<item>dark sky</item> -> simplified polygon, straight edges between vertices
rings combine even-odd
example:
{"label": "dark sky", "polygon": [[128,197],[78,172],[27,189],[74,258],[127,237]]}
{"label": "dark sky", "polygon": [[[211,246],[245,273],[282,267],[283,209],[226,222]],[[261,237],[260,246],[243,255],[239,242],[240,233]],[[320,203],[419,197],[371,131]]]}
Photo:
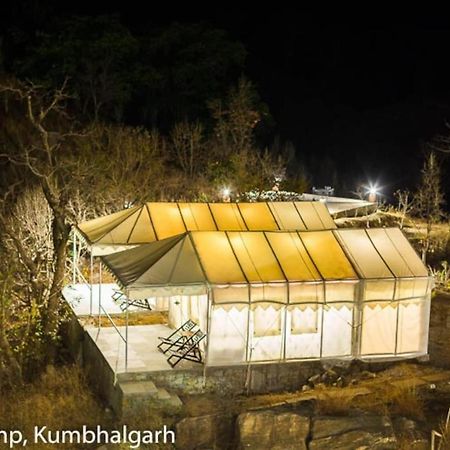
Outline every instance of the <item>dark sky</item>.
{"label": "dark sky", "polygon": [[76,3],[57,2],[49,3],[56,12],[84,14],[119,13],[124,23],[136,32],[177,21],[182,23],[203,21],[228,31],[231,37],[242,41],[248,52],[246,73],[256,84],[261,97],[268,105],[274,120],[273,136],[279,135],[282,141],[291,141],[295,147],[298,160],[306,164],[316,185],[333,184],[333,172],[338,171],[343,195],[352,189],[358,177],[364,182],[378,179],[388,192],[403,185],[413,185],[419,173],[424,143],[437,133],[445,132],[445,122],[450,119],[450,59],[448,55],[450,40],[450,28],[443,11],[420,12],[406,16],[403,11],[368,11],[363,14],[330,11],[317,13],[299,9],[278,8],[275,4],[245,9],[243,5],[219,4],[208,10],[199,2],[197,8],[191,4],[181,7],[170,2],[157,8],[155,2],[144,6],[142,2],[121,2],[119,6],[113,3],[80,1]]}

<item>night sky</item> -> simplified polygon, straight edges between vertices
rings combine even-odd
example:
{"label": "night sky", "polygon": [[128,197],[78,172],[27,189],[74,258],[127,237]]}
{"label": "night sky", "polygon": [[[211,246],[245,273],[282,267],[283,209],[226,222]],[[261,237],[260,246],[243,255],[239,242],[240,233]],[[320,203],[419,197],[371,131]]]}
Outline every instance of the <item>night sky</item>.
{"label": "night sky", "polygon": [[[269,108],[274,121],[266,145],[277,136],[283,142],[291,142],[296,150],[296,158],[307,166],[314,185],[333,184],[333,172],[337,172],[341,185],[341,194],[349,194],[357,182],[378,181],[388,194],[398,187],[413,186],[419,175],[425,143],[437,134],[446,132],[446,121],[450,121],[450,59],[448,55],[450,40],[450,26],[442,18],[447,14],[437,11],[408,17],[401,13],[367,12],[356,20],[342,11],[338,15],[329,10],[327,15],[294,9],[277,8],[274,4],[256,9],[214,4],[214,9],[209,10],[189,5],[181,8],[169,2],[162,10],[152,3],[146,11],[141,3],[127,1],[118,6],[111,3],[81,2],[70,4],[63,2],[49,2],[49,10],[59,14],[100,14],[119,13],[124,24],[137,33],[174,22],[187,23],[204,22],[227,31],[230,37],[243,43],[248,53],[245,73],[256,85],[260,95]],[[9,23],[11,7],[2,15],[3,27]],[[444,160],[444,170],[450,164]]]}

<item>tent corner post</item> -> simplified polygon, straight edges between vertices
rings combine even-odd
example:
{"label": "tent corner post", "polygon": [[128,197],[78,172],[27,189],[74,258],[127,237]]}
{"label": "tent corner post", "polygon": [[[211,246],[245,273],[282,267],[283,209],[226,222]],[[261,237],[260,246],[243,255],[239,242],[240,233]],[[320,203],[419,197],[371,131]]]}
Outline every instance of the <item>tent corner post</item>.
{"label": "tent corner post", "polygon": [[101,293],[102,277],[102,264],[100,258],[99,261],[99,282],[98,287],[99,285],[98,292],[98,297],[99,295],[98,302],[98,328],[101,328],[101,307],[102,309],[101,303],[101,299],[102,291]]}
{"label": "tent corner post", "polygon": [[90,257],[90,269],[89,273],[90,277],[89,279],[90,283],[90,317],[92,317],[93,313],[93,273],[94,257],[92,252],[92,248],[91,246]]}
{"label": "tent corner post", "polygon": [[125,372],[129,371],[128,370],[128,341],[129,321],[129,305],[127,305],[126,312],[126,318],[125,337]]}
{"label": "tent corner post", "polygon": [[76,234],[74,228],[72,231],[72,252],[73,250],[72,259],[72,285],[75,286],[76,282],[76,271],[77,259],[76,255],[77,249]]}
{"label": "tent corner post", "polygon": [[252,315],[251,306],[252,308],[251,299],[251,287],[249,283],[247,284],[248,296],[248,300],[247,323],[247,334],[246,351],[247,367],[245,380],[244,385],[245,390],[247,395],[249,395],[251,387],[251,365],[253,346],[252,348],[253,343],[251,342],[250,333],[251,313]]}
{"label": "tent corner post", "polygon": [[207,287],[207,312],[206,333],[207,337],[206,342],[205,354],[205,358],[203,366],[203,380],[202,384],[204,389],[206,386],[206,381],[207,373],[206,375],[207,368],[207,364],[209,352],[210,338],[211,316],[212,306],[211,295],[211,287],[208,282]]}
{"label": "tent corner post", "polygon": [[363,298],[365,290],[365,280],[359,279],[355,294],[355,301],[353,307],[353,315],[352,338],[352,349],[351,353],[353,358],[360,358],[361,354],[361,344],[363,316]]}

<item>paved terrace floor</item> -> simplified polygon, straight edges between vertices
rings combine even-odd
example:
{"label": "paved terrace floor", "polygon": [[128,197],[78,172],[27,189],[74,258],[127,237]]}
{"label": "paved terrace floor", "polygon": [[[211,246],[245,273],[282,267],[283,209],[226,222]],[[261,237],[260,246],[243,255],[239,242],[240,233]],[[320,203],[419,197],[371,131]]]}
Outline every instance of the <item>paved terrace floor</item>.
{"label": "paved terrace floor", "polygon": [[[167,337],[174,331],[167,326],[162,324],[136,325],[128,327],[128,359],[127,372],[140,372],[173,370],[167,361],[169,354],[165,355],[156,348],[160,342],[158,337]],[[125,343],[114,326],[100,327],[85,324],[85,329],[91,337],[110,365],[116,373],[125,373]],[[84,318],[90,315],[91,305],[90,284],[76,284],[63,287],[63,296],[69,304],[77,317]],[[108,314],[125,316],[119,304],[112,299],[112,295],[119,287],[115,284],[102,284],[100,290],[98,284],[94,284],[92,292],[92,311],[94,318],[99,312],[99,298],[101,298],[101,305]],[[175,369],[184,369],[194,367],[199,367],[199,364],[187,361],[181,361]],[[121,325],[118,329],[122,336],[125,337],[125,327]],[[130,311],[142,311],[142,309],[130,307]],[[105,316],[103,310],[100,315]]]}
{"label": "paved terrace floor", "polygon": [[[167,362],[168,355],[163,354],[156,348],[159,343],[158,336],[167,337],[174,331],[165,325],[157,324],[155,325],[142,325],[130,326],[128,329],[128,372],[144,372],[174,370]],[[125,344],[114,327],[106,327],[98,328],[89,326],[86,330],[94,341],[112,368],[117,373],[121,373],[125,372]],[[188,361],[181,361],[176,367],[176,369],[184,369],[194,367],[199,367],[199,365]],[[118,327],[120,333],[125,337],[125,327]]]}

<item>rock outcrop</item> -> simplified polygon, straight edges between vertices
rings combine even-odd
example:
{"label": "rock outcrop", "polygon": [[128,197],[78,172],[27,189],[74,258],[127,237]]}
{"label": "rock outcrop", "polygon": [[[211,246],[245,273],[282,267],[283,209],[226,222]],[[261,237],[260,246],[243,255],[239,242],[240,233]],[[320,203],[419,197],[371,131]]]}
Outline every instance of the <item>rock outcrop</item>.
{"label": "rock outcrop", "polygon": [[234,433],[234,416],[223,414],[214,414],[195,417],[187,417],[182,419],[176,426],[176,444],[177,448],[185,450],[206,449],[225,449],[232,448],[232,444]]}
{"label": "rock outcrop", "polygon": [[239,415],[237,422],[237,431],[238,449],[257,450],[307,450],[307,446],[306,442],[310,429],[310,418],[295,413],[289,412],[257,411],[259,412],[249,412]]}
{"label": "rock outcrop", "polygon": [[336,417],[318,417],[313,420],[311,432],[311,440],[309,444],[309,450],[315,450],[330,449],[339,450],[362,449],[385,450],[394,450],[398,447],[391,421],[388,417],[380,416],[360,415],[358,416]]}

